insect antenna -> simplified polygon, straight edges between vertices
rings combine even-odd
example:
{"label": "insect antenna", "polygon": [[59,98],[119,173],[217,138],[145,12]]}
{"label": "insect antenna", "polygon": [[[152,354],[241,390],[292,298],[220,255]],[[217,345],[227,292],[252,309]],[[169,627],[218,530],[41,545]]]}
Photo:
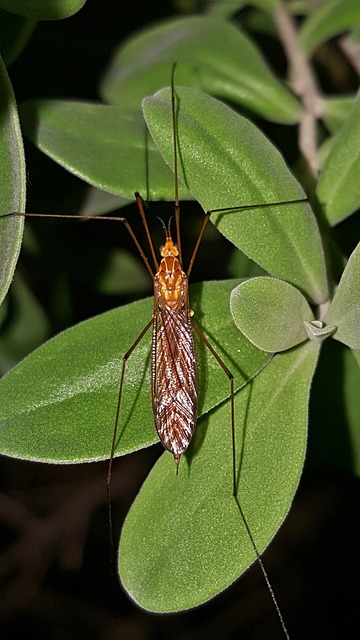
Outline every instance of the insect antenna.
{"label": "insect antenna", "polygon": [[174,204],[175,210],[176,237],[176,241],[178,249],[180,265],[183,265],[180,226],[180,211],[179,194],[178,171],[178,159],[177,130],[177,116],[176,111],[177,107],[175,95],[175,76],[176,62],[172,66],[171,85],[172,118],[173,138],[174,162],[174,184],[175,200]]}

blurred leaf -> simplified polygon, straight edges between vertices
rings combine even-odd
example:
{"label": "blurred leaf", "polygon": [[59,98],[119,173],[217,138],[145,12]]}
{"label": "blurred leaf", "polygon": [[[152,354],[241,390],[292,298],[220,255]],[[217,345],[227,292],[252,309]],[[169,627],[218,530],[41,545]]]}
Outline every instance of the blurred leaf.
{"label": "blurred leaf", "polygon": [[84,5],[87,0],[0,0],[0,9],[19,15],[39,20],[56,20],[66,18],[78,12]]}
{"label": "blurred leaf", "polygon": [[319,146],[317,154],[318,156],[319,166],[323,169],[326,163],[329,156],[334,143],[335,137],[336,136],[328,136],[330,137],[326,138],[324,142]]}
{"label": "blurred leaf", "polygon": [[11,294],[1,308],[0,313],[0,324],[1,328],[0,337],[0,375],[3,375],[29,353],[41,344],[47,337],[49,328],[47,319],[42,308],[19,274],[17,272],[12,286]]}
{"label": "blurred leaf", "polygon": [[77,211],[80,215],[100,215],[104,213],[113,212],[127,205],[131,202],[134,202],[134,196],[131,199],[115,195],[111,193],[102,190],[91,185],[88,185],[86,195],[82,203],[81,210]]}
{"label": "blurred leaf", "polygon": [[[328,297],[325,265],[321,240],[315,218],[307,202],[277,206],[255,207],[263,203],[282,203],[305,197],[303,190],[288,169],[278,151],[253,124],[220,102],[194,89],[180,87],[175,90],[178,102],[177,114],[178,154],[180,159],[178,169],[179,176],[206,211],[220,208],[239,207],[235,212],[212,213],[211,219],[223,234],[249,257],[273,275],[288,281],[305,293],[310,301],[325,301]],[[143,102],[144,115],[152,136],[168,164],[173,168],[173,143],[169,131],[172,116],[169,90],[163,90]],[[251,205],[246,209],[241,211],[241,205]]]}
{"label": "blurred leaf", "polygon": [[211,16],[224,19],[229,18],[247,4],[246,0],[206,0],[206,13]]}
{"label": "blurred leaf", "polygon": [[322,347],[318,365],[312,386],[310,405],[310,422],[309,441],[307,455],[307,464],[316,469],[339,469],[347,473],[360,475],[360,404],[359,399],[360,377],[360,370],[359,351],[355,351],[335,340],[327,340]]}
{"label": "blurred leaf", "polygon": [[344,124],[349,116],[354,105],[355,95],[345,95],[347,96],[335,97],[326,97],[324,100],[324,104],[325,110],[323,116],[324,122],[332,133],[336,133]]}
{"label": "blurred leaf", "polygon": [[[51,462],[82,462],[106,459],[110,452],[123,355],[130,347],[151,317],[153,306],[152,300],[148,299],[113,310],[82,323],[60,334],[32,354],[0,381],[0,450],[4,454],[20,458]],[[192,307],[208,338],[236,376],[237,388],[265,364],[269,356],[258,350],[239,334],[231,319],[228,306],[229,294],[236,281],[209,283],[193,287]],[[158,441],[152,417],[149,378],[150,330],[148,336],[141,341],[128,362],[122,401],[117,455],[121,455],[149,445]],[[200,342],[198,351],[199,415],[205,413],[229,396],[229,381],[217,363]]]}
{"label": "blurred leaf", "polygon": [[344,392],[344,399],[350,430],[350,438],[352,446],[353,460],[353,472],[360,476],[360,432],[359,428],[360,420],[360,404],[358,396],[360,385],[360,351],[345,349],[345,367],[344,384],[343,388]]}
{"label": "blurred leaf", "polygon": [[312,321],[314,317],[309,305],[303,295],[293,286],[283,281],[267,277],[257,277],[242,283],[232,291],[230,301],[231,312],[235,323],[243,334],[256,346],[260,349],[274,353],[286,350],[302,342],[308,338],[304,325],[304,321]]}
{"label": "blurred leaf", "polygon": [[6,66],[10,66],[17,58],[25,47],[33,32],[36,25],[36,21],[19,16],[0,10],[0,32],[1,54]]}
{"label": "blurred leaf", "polygon": [[217,18],[197,16],[167,21],[145,30],[122,46],[116,55],[112,65],[104,79],[102,93],[106,101],[135,109],[141,102],[142,98],[170,84],[172,67],[176,60],[176,85],[188,85],[196,87],[208,93],[242,106],[272,121],[290,124],[298,122],[300,115],[300,107],[293,95],[278,81],[253,43],[233,25]]}
{"label": "blurred leaf", "polygon": [[330,224],[335,225],[360,207],[360,183],[358,179],[360,168],[360,92],[358,94],[352,109],[346,121],[334,138],[331,150],[321,174],[317,189],[318,198],[323,207]]}
{"label": "blurred leaf", "polygon": [[352,355],[357,363],[360,368],[360,350],[351,350]]}
{"label": "blurred leaf", "polygon": [[[132,506],[122,530],[119,555],[121,580],[130,595],[141,607],[154,612],[178,611],[201,604],[221,591],[238,578],[255,559],[254,552],[232,494],[232,454],[230,424],[230,406],[227,402],[199,422],[193,442],[176,476],[172,457],[165,453],[155,466]],[[305,455],[309,390],[319,348],[313,343],[308,343],[278,356],[249,384],[236,395],[237,464],[239,471],[238,496],[247,521],[260,553],[267,546],[289,510],[300,477]],[[201,446],[197,442],[197,437],[201,438]]]}
{"label": "blurred leaf", "polygon": [[253,277],[263,275],[266,273],[261,267],[251,260],[243,253],[239,250],[232,254],[231,258],[229,262],[228,268],[230,276],[236,278]]}
{"label": "blurred leaf", "polygon": [[338,328],[333,337],[354,349],[360,349],[360,243],[351,255],[343,273],[330,307],[324,318],[325,322],[330,325],[334,325]]}
{"label": "blurred leaf", "polygon": [[317,5],[304,23],[299,35],[300,43],[304,51],[308,54],[312,53],[320,44],[340,33],[351,29],[355,26],[360,24],[360,4],[358,0],[328,0]]}
{"label": "blurred leaf", "polygon": [[103,273],[99,282],[98,289],[102,293],[108,295],[123,295],[131,293],[139,295],[149,290],[147,280],[144,276],[144,269],[137,258],[131,253],[123,249],[124,250],[113,250],[110,254],[105,274]]}
{"label": "blurred leaf", "polygon": [[[19,122],[15,99],[6,70],[0,57],[0,196],[1,200],[0,215],[12,212],[22,212],[25,208],[26,178],[25,161]],[[20,249],[24,222],[23,218],[13,216],[0,219],[0,304],[4,298],[11,283],[16,265]]]}

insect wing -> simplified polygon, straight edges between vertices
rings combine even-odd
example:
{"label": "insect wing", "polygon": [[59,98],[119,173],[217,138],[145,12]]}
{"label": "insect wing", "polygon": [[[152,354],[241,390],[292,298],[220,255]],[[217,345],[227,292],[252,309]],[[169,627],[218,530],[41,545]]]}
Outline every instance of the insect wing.
{"label": "insect wing", "polygon": [[197,387],[194,344],[190,318],[186,307],[180,310],[175,310],[166,306],[155,309],[152,349],[152,398],[155,423],[158,434],[165,448],[175,455],[180,455],[185,452],[188,447],[196,425],[197,409]]}

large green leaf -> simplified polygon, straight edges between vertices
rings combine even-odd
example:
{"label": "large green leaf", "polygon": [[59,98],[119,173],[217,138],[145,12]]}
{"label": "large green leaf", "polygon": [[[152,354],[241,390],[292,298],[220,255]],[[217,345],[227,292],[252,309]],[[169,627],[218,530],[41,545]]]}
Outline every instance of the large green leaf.
{"label": "large green leaf", "polygon": [[[25,134],[44,152],[57,162],[79,177],[91,184],[117,195],[133,198],[135,191],[140,191],[146,199],[158,200],[163,197],[173,200],[174,194],[173,178],[147,132],[146,127],[140,110],[128,111],[111,106],[89,103],[48,100],[38,100],[24,103],[20,109],[21,119]],[[187,191],[182,191],[182,197],[188,196]]]}
{"label": "large green leaf", "polygon": [[296,123],[300,116],[299,104],[293,96],[276,78],[253,43],[234,26],[220,19],[212,17],[197,16],[173,20],[169,20],[145,30],[130,40],[118,52],[103,82],[103,95],[107,101],[134,108],[140,104],[142,98],[170,84],[171,70],[175,61],[177,62],[176,83],[186,85],[194,86],[216,96],[238,104],[270,120],[287,124]]}
{"label": "large green leaf", "polygon": [[360,4],[358,0],[327,0],[317,5],[304,23],[299,35],[299,40],[304,51],[309,54],[313,52],[321,43],[334,36],[347,30],[351,29],[355,26],[360,24]]}
{"label": "large green leaf", "polygon": [[[177,131],[179,158],[179,176],[206,211],[221,208],[284,202],[305,197],[303,190],[288,169],[280,153],[254,125],[220,102],[194,89],[181,87],[176,89],[177,103]],[[324,256],[319,232],[315,218],[307,202],[280,206],[252,207],[246,210],[213,214],[211,219],[223,234],[227,237],[248,256],[273,275],[286,280],[304,292],[310,301],[318,302],[325,301],[328,295]],[[169,90],[163,90],[143,102],[144,115],[152,135],[167,163],[174,167],[174,156],[171,129],[171,103]]]}
{"label": "large green leaf", "polygon": [[40,20],[56,20],[66,18],[74,14],[84,6],[86,0],[0,0],[0,8],[4,10],[18,15]]}
{"label": "large green leaf", "polygon": [[[5,454],[21,458],[53,462],[75,462],[109,458],[123,355],[135,340],[152,314],[152,301],[148,299],[103,314],[65,331],[32,354],[0,381],[0,451]],[[205,333],[236,377],[237,388],[265,364],[269,357],[251,345],[238,331],[232,321],[228,308],[229,294],[236,281],[196,285],[192,302],[196,318],[200,316]],[[120,421],[118,455],[147,446],[157,441],[151,408],[149,375],[150,339],[149,334],[137,347],[127,366]],[[229,396],[229,381],[216,361],[210,356],[203,344],[198,344],[198,359],[201,415]]]}
{"label": "large green leaf", "polygon": [[343,126],[335,136],[318,184],[317,193],[320,202],[323,207],[330,224],[335,225],[360,207],[360,184],[358,178],[360,170],[360,92],[359,92],[350,113]]}
{"label": "large green leaf", "polygon": [[[1,214],[24,211],[25,205],[26,181],[25,160],[16,104],[11,85],[5,68],[0,57],[0,186]],[[4,298],[11,283],[20,249],[23,229],[23,219],[19,217],[8,217],[0,220],[0,304]]]}
{"label": "large green leaf", "polygon": [[351,255],[345,268],[333,300],[329,309],[324,318],[325,323],[338,327],[333,337],[354,349],[360,349],[360,243]]}
{"label": "large green leaf", "polygon": [[[194,439],[176,477],[172,457],[166,453],[159,460],[142,488],[125,521],[120,544],[120,572],[123,585],[142,608],[158,612],[176,611],[199,605],[232,583],[254,560],[254,552],[232,494],[232,454],[230,424],[230,407],[228,402],[200,421]],[[257,378],[238,393],[236,399],[237,462],[239,473],[238,496],[250,529],[260,552],[267,546],[289,510],[300,476],[305,454],[309,390],[317,358],[318,346],[308,342],[293,350],[277,356]]]}

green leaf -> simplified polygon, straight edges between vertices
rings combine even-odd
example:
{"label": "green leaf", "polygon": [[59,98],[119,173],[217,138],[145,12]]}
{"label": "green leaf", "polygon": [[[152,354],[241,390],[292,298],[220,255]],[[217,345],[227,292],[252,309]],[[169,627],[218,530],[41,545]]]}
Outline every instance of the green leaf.
{"label": "green leaf", "polygon": [[26,355],[41,344],[47,338],[49,329],[48,322],[43,309],[25,282],[17,271],[11,290],[10,295],[0,309],[0,375],[4,375],[10,368],[14,366]]}
{"label": "green leaf", "polygon": [[309,55],[322,43],[338,34],[351,29],[355,26],[360,24],[360,4],[358,0],[327,0],[316,6],[309,17],[304,23],[299,35],[299,39],[303,50]]}
{"label": "green leaf", "polygon": [[272,121],[290,124],[298,122],[300,115],[300,107],[296,99],[276,78],[253,43],[234,26],[218,18],[197,16],[167,21],[145,30],[130,40],[118,52],[104,80],[102,93],[106,101],[133,108],[139,105],[143,97],[170,84],[172,65],[177,61],[176,76],[176,84],[194,86],[206,92],[240,105]]}
{"label": "green leaf", "polygon": [[360,475],[360,404],[359,399],[360,377],[360,352],[352,350],[335,340],[327,340],[322,347],[318,365],[312,384],[310,406],[310,425],[314,425],[314,429],[310,428],[307,458],[307,465],[318,470],[340,469],[346,473]]}
{"label": "green leaf", "polygon": [[[141,607],[156,612],[178,611],[201,604],[235,581],[256,558],[232,494],[232,454],[230,426],[230,407],[228,402],[200,421],[193,441],[176,477],[172,457],[165,453],[158,462],[143,486],[126,519],[122,532],[119,555],[121,581],[131,596]],[[254,380],[236,395],[237,464],[239,471],[238,497],[259,552],[267,546],[289,510],[300,476],[305,454],[309,390],[317,358],[318,346],[308,342],[294,350],[278,355]]]}
{"label": "green leaf", "polygon": [[[129,204],[134,202],[134,196],[130,199],[112,194],[90,185],[88,185],[86,192],[83,197],[80,209],[78,208],[75,210],[81,215],[100,215],[104,213],[113,212]],[[69,206],[67,210],[71,210]]]}
{"label": "green leaf", "polygon": [[310,307],[303,295],[293,286],[280,280],[266,277],[257,277],[242,283],[232,291],[230,301],[230,308],[235,323],[243,334],[258,348],[273,353],[286,350],[306,340],[308,336],[304,327],[304,321],[311,321],[314,317]]}
{"label": "green leaf", "polygon": [[[25,208],[26,180],[25,160],[16,104],[11,85],[5,68],[0,57],[0,189],[1,202],[0,215],[12,212],[22,212]],[[0,219],[0,304],[4,298],[11,283],[16,265],[20,249],[23,229],[23,218],[13,216]]]}
{"label": "green leaf", "polygon": [[360,369],[360,350],[352,350],[351,352],[353,356],[359,367]]}
{"label": "green leaf", "polygon": [[353,472],[360,476],[360,432],[359,428],[360,420],[360,404],[358,400],[358,391],[360,387],[360,372],[359,368],[360,362],[360,352],[346,349],[345,352],[344,390],[344,402],[348,419],[351,444],[353,468]]}
{"label": "green leaf", "polygon": [[5,65],[8,66],[12,64],[17,58],[25,47],[33,32],[36,25],[36,21],[19,16],[0,10],[0,34],[1,52]]}
{"label": "green leaf", "polygon": [[330,307],[323,320],[328,324],[338,327],[333,337],[354,349],[360,349],[360,243],[359,243],[351,255],[342,276]]}
{"label": "green leaf", "polygon": [[332,133],[336,133],[343,125],[346,121],[354,105],[354,95],[346,95],[339,97],[328,97],[324,98],[324,111],[323,118],[326,125]]}
{"label": "green leaf", "polygon": [[[135,191],[140,191],[146,199],[158,200],[165,196],[169,200],[174,198],[173,176],[164,163],[157,149],[148,135],[140,110],[131,112],[111,106],[96,104],[49,100],[38,100],[24,103],[20,109],[21,119],[25,134],[44,152],[57,162],[82,179],[95,186],[111,193],[133,199]],[[180,196],[184,198],[187,194],[185,190]]]}
{"label": "green leaf", "polygon": [[335,225],[360,207],[360,184],[358,177],[360,170],[360,92],[358,94],[352,109],[345,123],[333,140],[332,146],[318,183],[317,194],[321,204],[331,225]]}
{"label": "green leaf", "polygon": [[[260,208],[255,206],[264,203],[282,203],[305,197],[303,190],[285,165],[283,158],[277,150],[253,124],[220,102],[194,89],[181,87],[176,89],[177,102],[178,164],[179,177],[187,186],[206,211],[220,208],[239,207],[250,204],[249,209],[212,214],[211,219],[223,234],[246,254],[271,274],[291,283],[305,293],[310,300],[316,302],[325,301],[328,296],[324,256],[319,232],[315,218],[308,204],[302,203]],[[173,168],[173,145],[171,132],[171,103],[169,90],[163,90],[143,102],[144,115],[152,136],[168,164]]]}
{"label": "green leaf", "polygon": [[[148,299],[109,312],[82,323],[58,335],[27,358],[0,381],[0,450],[4,454],[20,458],[52,462],[83,462],[109,458],[123,355],[129,349],[152,314],[153,302]],[[229,294],[236,281],[208,283],[193,288],[192,306],[196,317],[203,317],[204,332],[236,376],[238,387],[261,368],[268,361],[268,355],[259,351],[240,335],[233,323],[228,308]],[[150,349],[150,330],[148,336],[140,342],[127,364],[122,402],[117,456],[150,445],[158,440],[154,426],[151,408],[149,373]],[[198,346],[199,410],[200,416],[229,396],[229,381],[218,364],[201,342]],[[237,362],[235,358],[239,352],[242,358]]]}
{"label": "green leaf", "polygon": [[246,3],[246,4],[251,5],[260,9],[261,9],[271,15],[273,14],[277,7],[280,3],[281,0],[251,0],[247,2]]}
{"label": "green leaf", "polygon": [[14,14],[31,18],[38,20],[56,20],[66,18],[71,16],[80,10],[84,5],[87,0],[0,0],[0,8]]}
{"label": "green leaf", "polygon": [[207,2],[207,14],[216,17],[225,19],[230,17],[241,9],[247,4],[246,0],[212,0],[211,2]]}

